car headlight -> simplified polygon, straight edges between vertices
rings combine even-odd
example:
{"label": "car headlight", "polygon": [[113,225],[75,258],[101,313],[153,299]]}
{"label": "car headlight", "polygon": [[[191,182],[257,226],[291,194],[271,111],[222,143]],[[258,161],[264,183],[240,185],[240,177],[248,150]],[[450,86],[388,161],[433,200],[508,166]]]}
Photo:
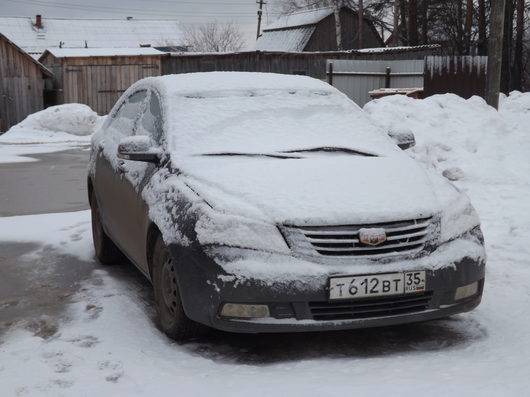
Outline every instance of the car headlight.
{"label": "car headlight", "polygon": [[285,240],[276,225],[264,222],[256,221],[241,217],[228,215],[217,213],[209,213],[208,215],[204,214],[197,222],[195,228],[198,240],[203,245],[221,245],[272,252],[283,253],[289,253],[290,251]]}
{"label": "car headlight", "polygon": [[466,195],[460,194],[458,199],[450,203],[441,214],[441,243],[446,242],[458,238],[475,229],[479,230],[480,220],[475,210]]}

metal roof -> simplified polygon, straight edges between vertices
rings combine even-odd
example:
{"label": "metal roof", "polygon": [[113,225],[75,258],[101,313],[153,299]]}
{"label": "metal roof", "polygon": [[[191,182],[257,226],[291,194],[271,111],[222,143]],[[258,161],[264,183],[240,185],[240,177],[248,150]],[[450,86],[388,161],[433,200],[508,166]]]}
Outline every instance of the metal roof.
{"label": "metal roof", "polygon": [[1,33],[0,34],[0,39],[4,40],[10,45],[13,47],[25,57],[40,68],[43,74],[48,77],[52,77],[53,73],[42,64],[36,60],[31,56],[14,43],[11,40]]}
{"label": "metal roof", "polygon": [[264,32],[256,41],[256,50],[276,51],[293,52],[302,52],[310,39],[316,27],[314,26],[306,26],[284,30],[268,31]]}
{"label": "metal roof", "polygon": [[138,48],[143,45],[158,46],[182,46],[184,41],[182,30],[178,22],[174,20],[108,19],[100,19],[42,18],[42,28],[35,28],[34,19],[27,17],[0,17],[0,32],[20,47],[30,54],[39,54],[50,48],[80,48],[87,47],[91,48],[128,47]]}
{"label": "metal roof", "polygon": [[[142,56],[165,55],[166,53],[153,48],[51,48],[44,51],[51,53],[55,58],[80,57],[95,57],[118,56]],[[45,55],[44,53],[41,58]]]}

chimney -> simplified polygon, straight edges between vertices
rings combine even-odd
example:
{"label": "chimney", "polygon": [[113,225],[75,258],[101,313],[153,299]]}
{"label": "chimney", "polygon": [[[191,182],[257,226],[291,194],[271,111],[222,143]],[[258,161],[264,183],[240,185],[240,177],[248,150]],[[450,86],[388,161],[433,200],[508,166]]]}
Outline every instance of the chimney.
{"label": "chimney", "polygon": [[131,16],[127,16],[127,18],[125,19],[129,20],[133,20],[133,17]]}
{"label": "chimney", "polygon": [[38,29],[42,29],[43,25],[42,24],[42,16],[39,14],[37,14],[35,20],[35,27]]}

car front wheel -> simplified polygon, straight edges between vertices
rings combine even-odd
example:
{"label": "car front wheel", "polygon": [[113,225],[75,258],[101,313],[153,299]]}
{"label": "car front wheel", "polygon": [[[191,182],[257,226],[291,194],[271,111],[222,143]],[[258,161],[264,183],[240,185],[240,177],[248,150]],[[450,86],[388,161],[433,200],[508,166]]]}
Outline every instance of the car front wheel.
{"label": "car front wheel", "polygon": [[162,236],[158,235],[153,251],[152,264],[153,285],[159,323],[162,330],[169,337],[176,340],[185,340],[203,333],[204,329],[201,325],[189,319],[186,315],[182,306],[177,280],[174,261],[163,241]]}

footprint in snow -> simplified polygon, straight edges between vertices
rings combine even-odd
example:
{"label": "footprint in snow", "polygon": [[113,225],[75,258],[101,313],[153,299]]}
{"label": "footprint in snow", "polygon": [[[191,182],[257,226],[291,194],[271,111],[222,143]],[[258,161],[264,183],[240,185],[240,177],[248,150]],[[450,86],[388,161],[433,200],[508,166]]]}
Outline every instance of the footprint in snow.
{"label": "footprint in snow", "polygon": [[67,341],[72,343],[76,346],[86,348],[90,348],[94,347],[98,342],[99,344],[99,339],[96,337],[88,335],[89,336],[80,336],[82,337],[67,340]]}
{"label": "footprint in snow", "polygon": [[116,361],[102,361],[98,363],[98,369],[104,371],[110,371],[111,373],[105,376],[105,380],[109,382],[116,383],[124,374],[122,362]]}

